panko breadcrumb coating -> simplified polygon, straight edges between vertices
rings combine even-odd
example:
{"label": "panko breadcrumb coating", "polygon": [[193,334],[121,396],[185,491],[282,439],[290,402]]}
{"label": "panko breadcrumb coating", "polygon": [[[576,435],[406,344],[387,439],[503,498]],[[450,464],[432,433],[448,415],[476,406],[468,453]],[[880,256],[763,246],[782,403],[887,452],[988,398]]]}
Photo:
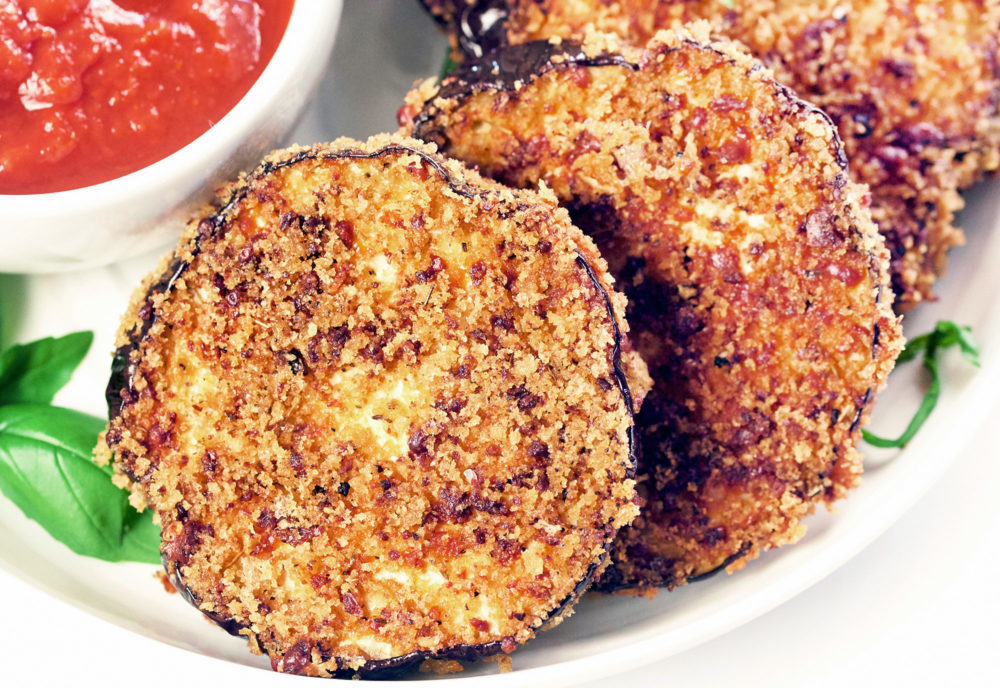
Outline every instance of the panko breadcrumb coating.
{"label": "panko breadcrumb coating", "polygon": [[370,674],[433,659],[467,659],[510,652],[544,625],[557,623],[605,565],[612,537],[636,515],[632,406],[625,368],[641,386],[648,380],[638,356],[626,352],[624,304],[592,242],[574,227],[551,194],[512,191],[434,153],[433,148],[409,138],[380,136],[363,144],[349,140],[277,152],[235,185],[184,234],[177,249],[137,292],[122,325],[109,396],[111,415],[102,455],[114,454],[117,479],[131,487],[135,501],[153,508],[163,528],[163,562],[175,586],[209,617],[269,655],[277,671],[320,676]]}
{"label": "panko breadcrumb coating", "polygon": [[463,67],[436,87],[431,81],[410,95],[401,115],[409,130],[493,177],[522,188],[544,182],[568,206],[577,225],[593,235],[629,299],[628,317],[636,345],[648,365],[655,384],[638,417],[642,448],[639,478],[644,505],[638,520],[618,536],[612,566],[600,582],[604,589],[678,585],[723,567],[737,568],[766,549],[797,540],[805,531],[801,521],[819,503],[831,503],[856,485],[861,474],[860,431],[900,349],[902,337],[888,281],[888,255],[867,209],[865,188],[850,182],[839,140],[826,115],[776,83],[767,69],[733,42],[710,40],[703,22],[688,31],[661,32],[643,49],[627,47],[609,35],[591,35],[584,45],[537,42],[510,47]]}
{"label": "panko breadcrumb coating", "polygon": [[932,296],[932,285],[945,268],[947,249],[964,241],[953,214],[964,205],[958,192],[1000,165],[1000,0],[737,0],[727,3],[710,0],[424,0],[466,50],[476,52],[506,42],[516,44],[555,36],[580,39],[588,25],[620,35],[641,46],[659,29],[700,18],[711,21],[716,32],[740,41],[774,70],[777,78],[832,117],[844,142],[854,179],[872,187],[872,212],[892,255],[892,280],[900,312]]}

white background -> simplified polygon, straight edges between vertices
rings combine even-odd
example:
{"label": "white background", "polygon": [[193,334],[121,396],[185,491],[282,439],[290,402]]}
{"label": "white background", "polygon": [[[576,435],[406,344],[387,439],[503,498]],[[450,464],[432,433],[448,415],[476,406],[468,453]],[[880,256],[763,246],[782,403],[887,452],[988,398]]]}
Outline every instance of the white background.
{"label": "white background", "polygon": [[[798,597],[734,631],[664,661],[625,673],[593,685],[690,686],[1000,685],[1000,498],[1000,448],[995,436],[1000,400],[997,394],[988,421],[942,479],[904,517],[853,560]],[[152,642],[49,597],[0,569],[0,686],[83,685],[193,686],[253,679],[258,670],[195,657],[183,650],[158,646],[155,661],[150,661]],[[320,132],[357,136],[393,129],[395,107],[414,78],[433,74],[442,60],[443,45],[412,0],[348,0],[328,82],[295,137],[306,144]],[[22,285],[30,294],[34,281]],[[52,334],[68,329],[53,325]]]}

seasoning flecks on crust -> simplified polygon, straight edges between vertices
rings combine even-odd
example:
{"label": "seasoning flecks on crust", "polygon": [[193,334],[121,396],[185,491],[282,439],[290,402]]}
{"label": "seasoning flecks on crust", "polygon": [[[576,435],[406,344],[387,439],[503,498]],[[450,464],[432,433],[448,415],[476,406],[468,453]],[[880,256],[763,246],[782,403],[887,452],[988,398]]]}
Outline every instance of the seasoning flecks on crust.
{"label": "seasoning flecks on crust", "polygon": [[118,337],[120,360],[108,391],[112,415],[105,438],[117,472],[162,522],[164,566],[184,595],[218,624],[249,637],[279,671],[323,676],[376,673],[432,658],[465,659],[511,651],[546,623],[558,622],[604,565],[611,538],[636,515],[631,401],[625,374],[642,383],[645,369],[625,341],[624,305],[591,241],[571,225],[551,194],[511,191],[435,154],[432,147],[406,138],[384,136],[277,153],[228,190],[228,202],[191,225],[171,259],[138,291]]}
{"label": "seasoning flecks on crust", "polygon": [[775,71],[777,79],[823,109],[834,121],[844,142],[854,179],[872,187],[872,214],[886,240],[892,259],[891,274],[900,312],[932,296],[933,283],[944,270],[948,249],[964,241],[953,214],[964,205],[958,192],[1000,166],[1000,0],[737,0],[727,3],[713,0],[526,0],[424,0],[464,52],[475,56],[501,45],[556,38],[581,40],[588,26],[619,35],[634,45],[642,45],[659,30],[702,18],[712,23],[713,31],[739,41]]}
{"label": "seasoning flecks on crust", "polygon": [[[796,540],[804,531],[801,521],[816,505],[843,497],[861,476],[860,430],[900,348],[901,331],[891,308],[887,253],[870,217],[863,188],[850,182],[836,132],[824,114],[775,82],[767,69],[730,41],[710,41],[703,23],[689,31],[661,32],[643,50],[624,46],[611,36],[591,34],[583,45],[535,42],[503,49],[476,65],[468,63],[439,86],[411,93],[403,113],[413,132],[495,178],[521,188],[543,182],[566,204],[578,225],[594,237],[628,297],[632,340],[649,366],[654,385],[638,417],[642,447],[638,488],[645,502],[639,518],[618,536],[611,568],[600,581],[605,588],[678,585],[724,567],[737,568],[762,550]],[[545,61],[529,75],[515,65]]]}

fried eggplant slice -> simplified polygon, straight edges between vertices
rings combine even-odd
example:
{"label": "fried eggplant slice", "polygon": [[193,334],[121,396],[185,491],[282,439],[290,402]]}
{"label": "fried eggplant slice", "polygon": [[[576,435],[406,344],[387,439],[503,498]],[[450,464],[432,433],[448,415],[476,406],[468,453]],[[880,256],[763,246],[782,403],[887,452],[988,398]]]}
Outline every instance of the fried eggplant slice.
{"label": "fried eggplant slice", "polygon": [[[224,204],[193,223],[168,261],[139,289],[123,322],[108,396],[111,413],[103,454],[114,453],[116,475],[160,518],[164,566],[180,591],[209,617],[269,655],[276,671],[311,675],[372,675],[428,658],[468,659],[513,650],[546,624],[558,623],[604,565],[614,533],[635,516],[632,400],[626,379],[624,305],[591,241],[573,226],[552,195],[506,189],[411,139],[383,136],[278,152],[226,191]],[[633,376],[644,375],[637,355],[631,355]]]}
{"label": "fried eggplant slice", "polygon": [[644,49],[627,47],[608,35],[589,36],[583,45],[538,42],[509,47],[479,62],[469,62],[437,88],[430,81],[409,95],[404,114],[413,133],[493,177],[517,187],[549,186],[569,209],[577,225],[593,236],[628,298],[632,340],[649,366],[654,385],[638,417],[641,445],[639,487],[645,502],[638,520],[620,534],[612,554],[613,567],[601,580],[604,589],[678,585],[726,566],[734,570],[764,550],[799,539],[813,506],[843,497],[861,477],[860,431],[902,345],[898,318],[892,313],[887,251],[870,217],[864,188],[850,181],[840,143],[828,117],[775,82],[768,70],[733,42],[711,41],[703,22],[689,31],[661,32]]}
{"label": "fried eggplant slice", "polygon": [[892,278],[899,312],[933,296],[933,284],[945,268],[948,249],[964,241],[953,215],[964,204],[958,192],[1000,166],[1000,0],[733,0],[621,0],[611,3],[598,0],[460,0],[451,3],[431,2],[458,47],[473,56],[507,42],[514,44],[553,37],[580,39],[588,25],[623,36],[635,45],[643,45],[657,30],[699,18],[711,21],[715,32],[740,41],[775,71],[776,78],[825,111],[838,127],[855,180],[871,186],[873,215],[892,255]]}

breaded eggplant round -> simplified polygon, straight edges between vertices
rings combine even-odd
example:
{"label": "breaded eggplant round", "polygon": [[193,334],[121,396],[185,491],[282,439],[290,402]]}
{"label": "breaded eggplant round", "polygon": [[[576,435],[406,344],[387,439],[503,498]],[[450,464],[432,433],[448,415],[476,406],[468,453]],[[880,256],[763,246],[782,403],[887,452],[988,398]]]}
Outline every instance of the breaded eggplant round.
{"label": "breaded eggplant round", "polygon": [[478,166],[483,173],[522,188],[543,183],[554,190],[581,228],[593,235],[628,297],[632,340],[649,366],[654,385],[638,417],[641,445],[639,488],[645,502],[638,520],[620,534],[603,588],[674,586],[727,566],[733,570],[766,549],[799,539],[804,530],[801,520],[819,503],[831,503],[856,485],[861,474],[860,431],[901,347],[901,331],[891,308],[887,252],[868,212],[865,189],[850,181],[837,133],[826,116],[774,81],[769,71],[733,42],[709,40],[705,23],[694,32],[661,32],[644,49],[625,47],[608,35],[591,36],[584,45],[532,43],[508,47],[484,61],[467,63],[436,90],[430,82],[410,95],[405,110],[415,135],[437,143],[444,152]]}
{"label": "breaded eggplant round", "polygon": [[103,454],[114,453],[116,474],[131,487],[136,502],[153,508],[163,528],[163,564],[179,590],[209,617],[269,655],[277,671],[313,675],[371,674],[429,658],[467,659],[513,650],[545,624],[558,622],[604,565],[613,536],[635,516],[632,404],[624,366],[644,376],[638,356],[625,363],[624,297],[614,292],[604,261],[551,195],[508,190],[413,140],[382,135],[363,143],[343,139],[327,145],[277,152],[226,191],[218,207],[191,224],[174,253],[137,292],[121,328],[108,396],[111,413]]}
{"label": "breaded eggplant round", "polygon": [[553,37],[581,39],[588,24],[622,36],[632,44],[643,45],[657,30],[700,18],[711,21],[714,32],[742,42],[774,71],[778,80],[821,108],[833,119],[843,139],[854,179],[872,187],[872,212],[892,256],[892,281],[900,312],[932,296],[933,284],[945,268],[948,249],[964,241],[953,214],[964,205],[958,192],[1000,166],[1000,0],[733,0],[621,0],[611,3],[600,0],[428,0],[427,4],[445,24],[456,45],[473,56],[504,43],[516,44]]}
{"label": "breaded eggplant round", "polygon": [[737,0],[734,13],[726,13],[718,30],[741,41],[775,70],[777,78],[823,109],[835,122],[843,140],[854,178],[871,186],[873,216],[886,240],[892,259],[892,282],[900,312],[933,297],[933,284],[946,268],[948,249],[965,241],[953,215],[965,205],[958,192],[1000,167],[1000,0],[853,0],[846,4],[838,0]]}

